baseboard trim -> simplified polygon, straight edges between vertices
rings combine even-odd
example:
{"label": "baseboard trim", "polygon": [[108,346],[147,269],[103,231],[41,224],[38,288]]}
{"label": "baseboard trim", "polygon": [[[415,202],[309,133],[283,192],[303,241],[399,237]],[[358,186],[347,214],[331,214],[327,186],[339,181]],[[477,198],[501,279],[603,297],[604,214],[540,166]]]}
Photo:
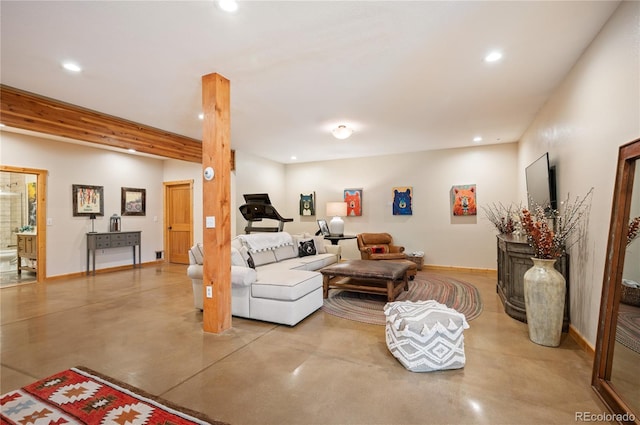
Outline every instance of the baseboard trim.
{"label": "baseboard trim", "polygon": [[582,335],[571,323],[569,327],[568,333],[574,340],[592,359],[595,358],[595,349]]}
{"label": "baseboard trim", "polygon": [[[53,276],[47,276],[43,282],[49,282],[58,280],[71,278],[78,277],[82,277],[87,275],[86,270],[81,272],[76,272],[72,273]],[[122,265],[108,268],[98,269],[95,270],[96,275],[106,273],[125,270],[134,270],[134,267],[131,265]],[[165,262],[165,260],[161,260],[153,261],[142,263],[140,267],[144,267],[155,266],[161,264]]]}
{"label": "baseboard trim", "polygon": [[431,265],[424,265],[422,270],[428,269],[429,270],[441,270],[445,271],[448,270],[453,271],[476,272],[490,274],[497,274],[497,270],[495,269],[476,268],[468,267],[451,266]]}

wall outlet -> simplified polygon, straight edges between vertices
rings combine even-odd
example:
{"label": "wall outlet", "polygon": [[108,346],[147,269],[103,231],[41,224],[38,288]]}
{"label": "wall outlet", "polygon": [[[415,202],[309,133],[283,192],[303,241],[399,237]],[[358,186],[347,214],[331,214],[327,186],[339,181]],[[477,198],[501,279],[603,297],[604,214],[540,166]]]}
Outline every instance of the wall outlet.
{"label": "wall outlet", "polygon": [[212,286],[206,286],[206,297],[208,298],[212,298],[213,296]]}

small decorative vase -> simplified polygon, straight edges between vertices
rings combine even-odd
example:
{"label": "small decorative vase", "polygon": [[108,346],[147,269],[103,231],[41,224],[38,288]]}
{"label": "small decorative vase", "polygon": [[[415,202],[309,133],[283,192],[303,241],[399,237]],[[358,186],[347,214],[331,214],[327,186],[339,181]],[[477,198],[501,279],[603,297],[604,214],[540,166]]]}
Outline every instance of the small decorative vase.
{"label": "small decorative vase", "polygon": [[530,340],[537,344],[552,347],[556,347],[560,345],[564,313],[566,290],[566,282],[564,276],[554,268],[555,259],[546,259],[532,258],[534,265],[524,273],[524,293],[527,321]]}

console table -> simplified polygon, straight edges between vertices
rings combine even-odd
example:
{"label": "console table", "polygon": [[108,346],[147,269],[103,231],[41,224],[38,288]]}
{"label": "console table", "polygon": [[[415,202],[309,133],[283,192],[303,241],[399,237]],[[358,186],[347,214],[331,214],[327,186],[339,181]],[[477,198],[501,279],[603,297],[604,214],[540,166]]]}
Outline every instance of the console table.
{"label": "console table", "polygon": [[[527,242],[526,237],[500,234],[497,237],[497,258],[498,280],[496,290],[507,314],[511,317],[526,323],[526,309],[524,297],[524,273],[534,265],[531,259],[534,255],[534,250]],[[565,278],[566,285],[565,310],[563,324],[563,331],[567,331],[569,326],[569,256],[565,255],[556,260],[555,267]]]}
{"label": "console table", "polygon": [[106,249],[131,246],[133,251],[133,266],[136,267],[136,245],[138,248],[138,264],[141,265],[141,231],[121,231],[123,232],[87,233],[87,274],[90,274],[89,264],[91,254],[92,256],[92,271],[95,276],[95,262],[96,250],[101,249]]}

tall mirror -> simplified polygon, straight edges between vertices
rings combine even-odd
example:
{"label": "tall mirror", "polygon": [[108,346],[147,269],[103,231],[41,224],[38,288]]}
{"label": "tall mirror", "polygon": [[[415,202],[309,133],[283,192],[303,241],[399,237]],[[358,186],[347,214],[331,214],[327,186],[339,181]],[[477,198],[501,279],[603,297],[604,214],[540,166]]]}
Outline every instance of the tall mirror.
{"label": "tall mirror", "polygon": [[636,162],[640,160],[640,138],[620,147],[607,251],[592,383],[594,389],[605,403],[615,415],[613,419],[621,423],[631,423],[640,424],[640,334],[640,236],[633,238],[636,220],[640,215],[640,172],[636,173]]}

